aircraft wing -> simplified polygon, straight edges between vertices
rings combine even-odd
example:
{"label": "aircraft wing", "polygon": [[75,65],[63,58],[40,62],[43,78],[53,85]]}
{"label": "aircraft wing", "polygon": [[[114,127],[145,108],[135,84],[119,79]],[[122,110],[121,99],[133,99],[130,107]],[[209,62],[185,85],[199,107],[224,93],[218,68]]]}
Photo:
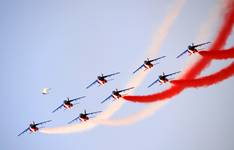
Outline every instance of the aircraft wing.
{"label": "aircraft wing", "polygon": [[170,74],[165,75],[165,77],[167,77],[181,72],[182,71],[177,71],[179,72],[175,72]]}
{"label": "aircraft wing", "polygon": [[76,101],[80,99],[85,98],[87,96],[84,96],[80,97],[70,100],[70,102]]}
{"label": "aircraft wing", "polygon": [[119,91],[120,93],[123,92],[133,89],[135,87],[131,87],[131,88],[124,89]]}
{"label": "aircraft wing", "polygon": [[110,74],[102,77],[104,77],[104,78],[113,76],[121,73],[119,72],[115,72],[117,73]]}
{"label": "aircraft wing", "polygon": [[49,120],[45,121],[35,124],[36,126],[39,125],[47,123],[52,121],[53,120]]}
{"label": "aircraft wing", "polygon": [[85,88],[88,89],[89,88],[96,83],[97,83],[97,80],[95,80],[95,81]]}
{"label": "aircraft wing", "polygon": [[79,118],[79,116],[69,122],[67,123],[70,124],[73,122],[78,120]]}
{"label": "aircraft wing", "polygon": [[91,114],[101,113],[103,111],[97,111],[95,112],[87,113],[87,115],[93,115]]}
{"label": "aircraft wing", "polygon": [[111,95],[109,96],[104,100],[100,103],[103,103],[108,100],[113,96]]}
{"label": "aircraft wing", "polygon": [[203,43],[196,45],[194,45],[195,48],[198,47],[211,43],[212,42],[205,42],[207,43]]}
{"label": "aircraft wing", "polygon": [[63,107],[63,104],[61,104],[61,105],[51,112],[53,113],[57,111],[58,110]]}
{"label": "aircraft wing", "polygon": [[159,81],[159,79],[156,80],[147,87],[149,88],[153,85]]}
{"label": "aircraft wing", "polygon": [[22,135],[23,134],[29,130],[29,128],[25,129],[24,131],[17,135],[18,136]]}
{"label": "aircraft wing", "polygon": [[186,49],[186,50],[181,53],[181,54],[176,57],[177,58],[181,57],[183,55],[187,52],[188,52],[188,49]]}
{"label": "aircraft wing", "polygon": [[150,62],[153,62],[163,58],[167,56],[161,56],[163,57],[159,57],[155,59],[150,60]]}
{"label": "aircraft wing", "polygon": [[133,72],[133,74],[140,70],[143,66],[144,68],[144,64],[143,64]]}

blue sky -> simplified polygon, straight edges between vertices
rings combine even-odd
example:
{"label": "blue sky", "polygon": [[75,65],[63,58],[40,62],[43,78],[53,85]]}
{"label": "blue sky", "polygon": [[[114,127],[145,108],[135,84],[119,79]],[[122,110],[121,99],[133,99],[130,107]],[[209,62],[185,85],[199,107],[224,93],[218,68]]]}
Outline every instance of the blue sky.
{"label": "blue sky", "polygon": [[[46,126],[59,126],[65,124],[85,109],[89,111],[104,110],[109,104],[100,105],[100,102],[108,96],[114,88],[123,88],[128,80],[132,77],[132,73],[145,58],[146,51],[150,44],[155,30],[160,24],[174,1],[152,0],[137,1],[129,0],[110,1],[106,0],[93,1],[77,0],[40,0],[23,1],[9,0],[0,2],[0,16],[1,20],[0,31],[0,46],[1,90],[2,106],[0,110],[1,122],[1,149],[71,149],[134,149],[138,150],[143,149],[181,149],[211,149],[216,150],[220,149],[231,150],[234,146],[233,141],[234,135],[233,124],[233,86],[234,80],[230,79],[212,87],[198,89],[189,89],[184,91],[151,117],[134,125],[119,127],[100,126],[88,132],[60,135],[47,135],[40,133],[31,135],[27,134],[17,138],[18,133],[27,127],[31,121],[41,121],[49,119],[54,120]],[[167,55],[166,59],[161,61],[160,65],[152,70],[137,91],[140,94],[147,94],[163,90],[167,85],[161,87],[155,86],[150,89],[145,88],[162,72],[172,72],[182,69],[188,59],[184,57],[179,60],[175,59],[176,55],[186,48],[195,38],[201,24],[207,19],[209,10],[217,3],[213,0],[188,1],[171,29],[167,38],[160,50],[160,55]],[[95,86],[88,90],[84,88],[95,79],[101,73],[107,74],[118,71],[122,72],[111,83],[99,88]],[[72,97],[87,96],[77,107],[68,111],[60,111],[54,114],[50,113],[68,96]],[[129,102],[113,117],[120,117],[144,108],[145,104],[134,104]],[[227,65],[230,61],[215,61],[204,73],[210,73]],[[40,90],[44,87],[52,87],[51,93],[47,96],[41,95]],[[208,40],[212,40],[217,30],[218,21]],[[227,44],[233,46],[233,33]]]}

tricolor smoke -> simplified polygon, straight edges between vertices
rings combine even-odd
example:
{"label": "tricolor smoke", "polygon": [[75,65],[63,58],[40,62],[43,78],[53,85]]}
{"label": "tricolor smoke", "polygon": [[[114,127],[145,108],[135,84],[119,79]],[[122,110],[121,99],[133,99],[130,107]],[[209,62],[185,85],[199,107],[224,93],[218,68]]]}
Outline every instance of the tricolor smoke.
{"label": "tricolor smoke", "polygon": [[234,58],[234,49],[232,46],[232,48],[221,51],[211,51],[213,52],[207,51],[202,51],[198,52],[201,56],[206,57],[210,59],[227,59]]}
{"label": "tricolor smoke", "polygon": [[[234,1],[229,0],[228,3],[226,10],[226,12],[223,19],[223,23],[219,32],[213,44],[209,49],[209,51],[212,51],[222,49],[226,42],[228,38],[228,37],[232,31],[232,29],[234,22]],[[124,96],[124,99],[129,101],[145,103],[153,102],[162,100],[173,97],[174,96],[180,93],[184,88],[184,87],[174,85],[170,88],[166,90],[155,94],[143,96]],[[211,61],[210,59],[202,58],[202,59],[189,69],[182,77],[182,79],[192,79],[199,75],[203,69],[204,69],[209,65]]]}
{"label": "tricolor smoke", "polygon": [[[81,123],[77,124],[53,128],[45,128],[40,130],[40,132],[50,134],[60,134],[67,133],[82,132],[91,129],[109,118],[117,111],[121,108],[125,101],[121,100],[117,101],[109,106],[105,111],[96,117],[96,118],[85,123]],[[179,14],[186,1],[187,0],[176,0],[174,5],[169,13],[165,18],[162,23],[155,35],[153,39],[153,43],[152,43],[150,48],[149,48],[147,56],[154,56],[158,51],[161,46],[162,43],[165,39],[172,25],[176,18]],[[146,76],[148,72],[141,72],[136,75],[132,80],[130,80],[126,87],[133,86],[137,87],[138,86],[139,86]]]}
{"label": "tricolor smoke", "polygon": [[[117,126],[130,125],[136,123],[145,119],[148,117],[152,116],[154,113],[160,109],[170,101],[170,99],[166,99],[168,100],[153,102],[155,103],[150,103],[147,107],[140,111],[132,114],[126,117],[121,118],[117,119],[112,119],[104,120],[100,121],[100,124],[113,126]],[[199,33],[197,34],[196,39],[198,39],[202,41],[205,41],[209,37],[212,28],[217,21],[219,17],[221,11],[224,7],[223,6],[223,0],[222,3],[217,3],[211,10],[205,23],[204,21],[200,27]],[[190,66],[191,65],[186,65],[184,71]],[[194,63],[196,61],[190,59],[190,61]],[[197,57],[193,57],[191,58],[195,58]],[[199,41],[197,40],[196,40],[194,41]]]}

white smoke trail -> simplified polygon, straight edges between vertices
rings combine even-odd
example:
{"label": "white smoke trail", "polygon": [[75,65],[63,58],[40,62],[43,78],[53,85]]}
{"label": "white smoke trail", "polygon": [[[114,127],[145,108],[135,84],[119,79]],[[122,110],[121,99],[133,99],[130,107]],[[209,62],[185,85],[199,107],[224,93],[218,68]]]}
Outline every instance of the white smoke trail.
{"label": "white smoke trail", "polygon": [[[139,112],[136,113],[126,117],[126,118],[117,119],[109,120],[102,120],[100,123],[102,124],[114,126],[130,125],[138,122],[147,118],[148,117],[152,116],[152,115],[166,104],[166,103],[171,100],[169,98],[168,100],[156,102],[151,104],[149,104],[149,106]],[[200,27],[200,31],[197,36],[195,41],[198,41],[198,39],[204,40],[208,39],[208,38],[210,35],[212,27],[217,21],[219,17],[218,17],[221,12],[221,10],[223,7],[224,6],[219,4],[221,3],[217,3],[214,7],[212,7],[210,12],[208,16],[208,20],[201,25]],[[188,63],[185,68],[191,67],[190,63],[189,65]],[[181,74],[180,74],[179,78],[183,75]],[[184,73],[186,71],[185,69]]]}
{"label": "white smoke trail", "polygon": [[[87,122],[59,127],[51,128],[45,128],[40,130],[40,132],[48,134],[62,134],[67,133],[82,132],[93,128],[99,124],[102,123],[102,124],[116,112],[119,110],[124,103],[124,101],[120,100],[113,103],[108,107],[106,111],[105,111],[99,115],[94,119]],[[166,37],[174,21],[178,15],[186,1],[187,0],[176,0],[175,4],[169,13],[165,18],[159,29],[155,34],[153,39],[154,39],[148,51],[148,55],[146,56],[151,56],[151,57],[156,55],[158,51]],[[143,71],[145,72],[140,72],[134,76],[134,78],[128,83],[126,87],[135,86],[133,87],[138,87],[143,81],[148,73],[148,71]],[[152,108],[158,108],[158,103],[156,103],[149,107]],[[150,113],[152,111],[147,110],[143,111],[146,112]],[[106,121],[109,122],[106,124],[111,124],[110,121]],[[129,93],[129,94],[133,93],[133,90]]]}
{"label": "white smoke trail", "polygon": [[157,110],[158,110],[164,106],[168,101],[168,100],[164,101],[160,101],[156,103],[150,104],[149,105],[149,106],[139,112],[133,114],[125,118],[109,120],[99,120],[99,123],[104,125],[117,126],[130,125],[138,122],[147,118],[148,117],[152,116],[155,112]]}
{"label": "white smoke trail", "polygon": [[178,16],[186,1],[187,0],[176,0],[174,5],[169,9],[171,10],[168,14],[164,19],[158,30],[157,30],[155,35],[152,41],[152,45],[151,45],[147,54],[149,55],[147,56],[155,56],[157,52],[158,52],[160,48],[167,36],[169,32],[169,30],[174,22],[177,16]]}
{"label": "white smoke trail", "polygon": [[224,6],[223,4],[223,0],[219,0],[212,8],[208,15],[208,18],[206,22],[202,24],[201,25],[199,29],[199,31],[194,41],[197,42],[205,42],[208,38],[209,40],[209,38],[211,34],[210,34],[212,31],[215,24],[217,24],[217,22],[221,12],[221,8],[222,10]]}

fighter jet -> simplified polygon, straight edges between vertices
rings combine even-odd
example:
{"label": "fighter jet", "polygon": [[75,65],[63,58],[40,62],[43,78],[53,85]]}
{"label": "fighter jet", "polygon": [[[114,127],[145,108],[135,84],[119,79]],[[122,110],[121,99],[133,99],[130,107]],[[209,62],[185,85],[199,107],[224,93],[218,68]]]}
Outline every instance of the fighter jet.
{"label": "fighter jet", "polygon": [[167,77],[171,76],[175,74],[180,73],[180,71],[176,72],[169,74],[165,74],[163,71],[163,75],[159,75],[158,78],[158,79],[148,86],[148,88],[155,84],[155,83],[160,82],[162,84],[168,82],[169,80]]}
{"label": "fighter jet", "polygon": [[198,52],[197,46],[198,47],[211,43],[212,42],[207,42],[205,43],[194,45],[192,42],[192,44],[188,46],[188,48],[179,55],[175,58],[177,58],[181,57],[183,55],[188,52],[189,54],[190,55]]}
{"label": "fighter jet", "polygon": [[85,88],[87,89],[91,87],[93,85],[97,83],[100,85],[103,85],[107,83],[109,81],[114,79],[107,80],[106,78],[119,74],[121,73],[119,72],[118,72],[111,74],[103,76],[105,75],[101,74],[101,76],[97,76],[97,79],[88,86]]}
{"label": "fighter jet", "polygon": [[147,60],[145,60],[143,64],[133,72],[133,74],[140,70],[140,69],[144,67],[145,68],[144,71],[146,71],[146,70],[151,68],[156,64],[151,63],[153,62],[163,58],[167,56],[161,56],[163,57],[159,57],[155,59],[150,60],[148,57]]}

